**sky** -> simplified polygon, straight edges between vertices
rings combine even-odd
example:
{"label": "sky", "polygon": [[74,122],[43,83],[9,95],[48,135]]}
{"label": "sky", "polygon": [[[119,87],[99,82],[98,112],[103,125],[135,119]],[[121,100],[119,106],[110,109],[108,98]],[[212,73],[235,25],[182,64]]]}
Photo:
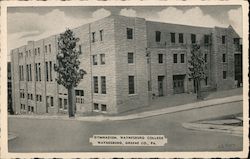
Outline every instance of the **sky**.
{"label": "sky", "polygon": [[[117,14],[132,17],[139,17],[144,18],[147,20],[164,22],[169,23],[181,24],[198,26],[211,27],[217,26],[222,27],[227,27],[231,24],[238,34],[242,37],[242,10],[241,6],[233,5],[227,6],[223,6],[156,6],[152,7],[148,6],[121,6],[123,7],[117,6],[113,7],[109,6],[90,6],[54,7],[9,7],[7,11],[7,44],[8,54],[12,48],[13,49],[23,45],[26,45],[28,40],[38,40],[56,34],[63,32],[67,28],[74,28],[87,23],[103,18],[112,14]],[[8,58],[9,60],[9,53]]]}

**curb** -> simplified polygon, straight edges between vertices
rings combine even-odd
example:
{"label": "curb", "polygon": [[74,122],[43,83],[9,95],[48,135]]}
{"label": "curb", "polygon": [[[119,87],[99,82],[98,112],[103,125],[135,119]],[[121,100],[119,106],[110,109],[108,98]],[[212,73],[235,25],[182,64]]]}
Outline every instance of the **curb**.
{"label": "curb", "polygon": [[172,113],[189,110],[201,108],[206,107],[214,106],[222,104],[243,101],[243,96],[241,95],[236,95],[238,96],[234,96],[228,97],[215,99],[204,101],[203,101],[176,106],[154,110],[133,114],[122,116],[113,116],[115,117],[109,116],[105,116],[101,115],[97,116],[79,117],[73,118],[69,118],[66,116],[45,116],[39,115],[41,116],[35,115],[24,115],[14,116],[10,116],[8,117],[19,118],[23,118],[42,119],[56,119],[67,120],[71,120],[76,121],[74,120],[83,121],[97,122],[104,121],[117,121],[128,120],[137,119],[155,116],[159,115]]}
{"label": "curb", "polygon": [[219,125],[207,124],[191,123],[182,123],[182,126],[187,129],[195,130],[206,131],[219,132],[226,133],[236,136],[243,137],[243,127],[237,126],[231,126]]}

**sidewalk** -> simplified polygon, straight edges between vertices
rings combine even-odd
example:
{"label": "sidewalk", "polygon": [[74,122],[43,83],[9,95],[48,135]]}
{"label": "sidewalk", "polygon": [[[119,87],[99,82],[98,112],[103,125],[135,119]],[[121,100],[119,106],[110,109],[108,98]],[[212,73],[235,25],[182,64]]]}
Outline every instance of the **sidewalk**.
{"label": "sidewalk", "polygon": [[166,114],[177,112],[194,109],[205,107],[214,106],[221,104],[235,102],[242,101],[244,96],[240,95],[235,95],[237,96],[232,96],[223,98],[219,98],[208,100],[193,103],[185,104],[177,106],[170,107],[153,110],[137,113],[127,115],[113,116],[106,116],[102,115],[92,116],[77,116],[74,118],[68,118],[68,116],[54,116],[34,115],[20,115],[10,116],[8,117],[15,118],[21,118],[40,119],[52,119],[69,120],[88,121],[116,121],[129,120],[143,118]]}

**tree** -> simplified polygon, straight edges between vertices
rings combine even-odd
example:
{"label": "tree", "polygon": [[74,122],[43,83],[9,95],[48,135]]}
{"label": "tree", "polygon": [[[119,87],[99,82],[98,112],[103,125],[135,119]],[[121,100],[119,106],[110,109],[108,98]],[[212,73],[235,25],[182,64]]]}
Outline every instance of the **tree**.
{"label": "tree", "polygon": [[75,113],[75,109],[76,105],[75,100],[75,92],[74,88],[78,85],[84,74],[86,74],[86,73],[83,69],[79,69],[80,62],[79,60],[79,56],[81,52],[76,50],[76,44],[79,40],[79,38],[76,38],[72,31],[70,29],[66,29],[66,31],[59,36],[58,41],[58,50],[57,59],[58,63],[55,66],[55,71],[58,72],[58,76],[56,80],[59,85],[62,85],[67,89],[68,93],[68,111],[69,117],[74,117]]}
{"label": "tree", "polygon": [[202,79],[205,79],[205,74],[204,69],[205,71],[205,61],[202,53],[200,49],[200,45],[196,44],[193,44],[191,48],[191,60],[189,60],[189,65],[190,63],[189,69],[190,71],[189,76],[194,80],[195,84],[195,88],[194,88],[197,94],[197,99],[202,99],[201,92],[201,87],[200,83]]}

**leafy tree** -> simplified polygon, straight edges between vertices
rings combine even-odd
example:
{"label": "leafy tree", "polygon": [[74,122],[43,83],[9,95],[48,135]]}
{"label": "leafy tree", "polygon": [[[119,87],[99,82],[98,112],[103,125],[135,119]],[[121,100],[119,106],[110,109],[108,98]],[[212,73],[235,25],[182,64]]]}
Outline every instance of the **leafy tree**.
{"label": "leafy tree", "polygon": [[57,59],[58,63],[55,66],[55,71],[59,74],[57,79],[56,79],[58,84],[63,86],[67,89],[68,93],[68,111],[69,117],[74,117],[75,113],[75,109],[76,105],[75,100],[75,91],[74,89],[79,83],[82,78],[86,73],[83,69],[79,69],[80,62],[79,60],[79,56],[81,52],[76,50],[76,44],[79,40],[79,38],[76,38],[74,34],[70,29],[66,29],[66,31],[59,36],[58,41],[58,50]]}
{"label": "leafy tree", "polygon": [[205,79],[205,71],[204,73],[205,67],[205,61],[203,55],[202,51],[201,53],[200,45],[196,44],[193,44],[191,48],[191,60],[189,60],[189,65],[190,63],[189,69],[190,71],[189,76],[194,80],[195,84],[195,90],[197,94],[197,99],[202,99],[201,92],[201,87],[200,83],[202,79]]}

